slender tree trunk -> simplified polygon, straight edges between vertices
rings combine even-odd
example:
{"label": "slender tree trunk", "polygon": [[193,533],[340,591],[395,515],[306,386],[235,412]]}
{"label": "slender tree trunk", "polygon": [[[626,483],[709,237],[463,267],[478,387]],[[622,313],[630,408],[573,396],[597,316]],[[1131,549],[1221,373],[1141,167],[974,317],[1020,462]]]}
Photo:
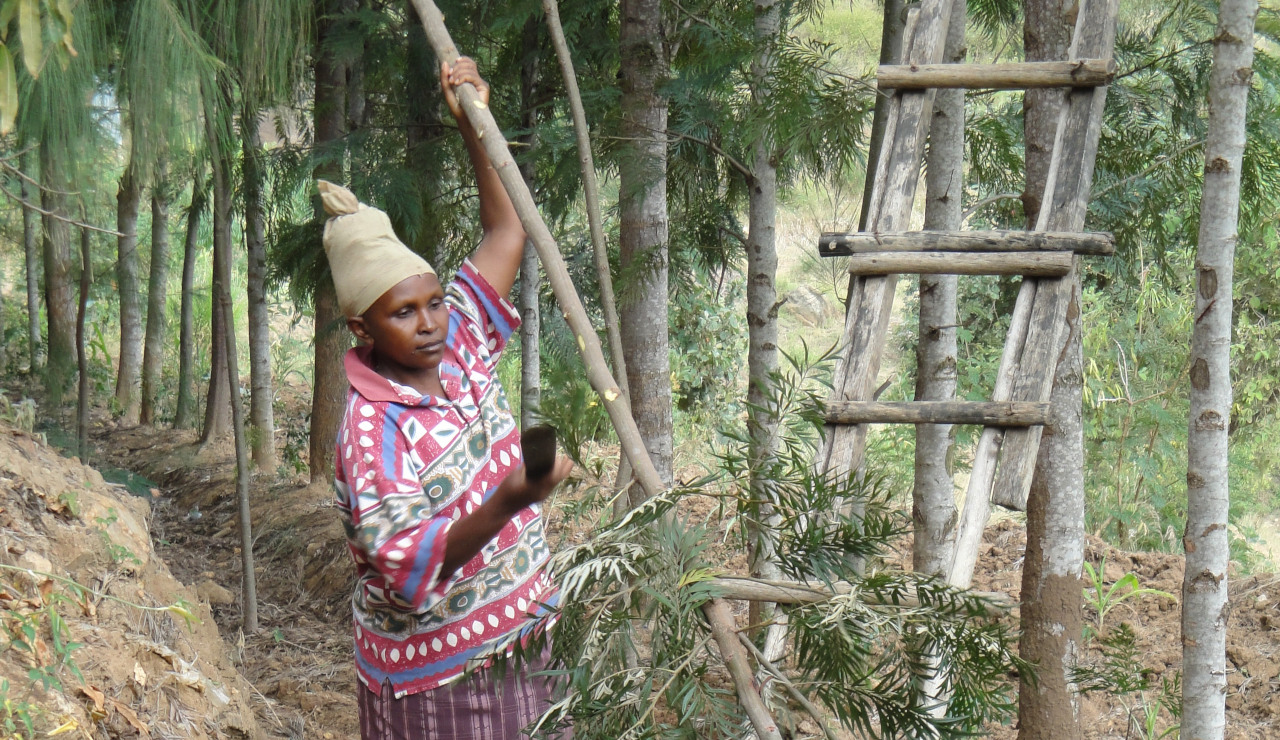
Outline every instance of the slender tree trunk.
{"label": "slender tree trunk", "polygon": [[259,470],[273,476],[276,468],[276,455],[274,442],[273,387],[271,360],[271,333],[266,291],[266,231],[263,204],[262,147],[258,129],[259,118],[256,110],[246,107],[241,119],[243,148],[242,176],[245,207],[245,237],[247,249],[247,286],[251,389],[250,425],[253,461]]}
{"label": "slender tree trunk", "polygon": [[47,406],[55,410],[61,406],[76,371],[75,330],[76,303],[71,284],[72,257],[70,227],[65,219],[68,215],[65,192],[70,189],[62,174],[62,166],[49,155],[50,146],[41,146],[41,182],[45,186],[41,191],[42,208],[58,216],[42,216],[45,302],[48,325],[47,363],[45,369],[45,392]]}
{"label": "slender tree trunk", "polygon": [[573,64],[560,19],[557,0],[542,0],[542,5],[561,69],[572,116],[579,158],[583,179],[584,198],[595,256],[596,268],[610,356],[614,366],[614,375],[619,381],[623,393],[628,396],[625,361],[620,333],[620,322],[615,295],[599,197],[599,190],[588,126]]}
{"label": "slender tree trunk", "polygon": [[230,121],[231,97],[227,80],[220,79],[216,87],[203,86],[205,129],[210,146],[213,182],[214,313],[221,316],[224,333],[222,339],[225,358],[225,374],[222,379],[230,399],[231,421],[235,451],[237,491],[242,568],[242,629],[250,634],[258,630],[256,589],[250,509],[248,455],[238,368],[238,357],[231,290],[233,257],[231,252],[232,198],[230,177],[233,161],[233,154],[223,148],[224,136],[231,131]]}
{"label": "slender tree trunk", "polygon": [[[952,558],[956,534],[957,511],[951,465],[953,442],[951,425],[917,425],[913,501],[913,567],[916,571],[945,577]],[[964,156],[965,90],[938,90],[935,97],[926,165],[926,198],[924,224],[926,230],[952,231],[961,229],[964,185]],[[957,277],[953,275],[921,275],[919,293],[919,329],[915,399],[925,401],[953,400],[957,382],[956,337]],[[962,64],[967,54],[965,39],[967,0],[953,0],[943,60]]]}
{"label": "slender tree trunk", "polygon": [[[89,429],[90,387],[86,346],[85,325],[89,294],[92,283],[91,244],[91,231],[82,227],[80,237],[80,252],[81,260],[78,303],[76,323],[76,349],[78,373],[77,418],[76,428],[78,456],[83,464],[89,463]],[[81,208],[82,221],[86,221],[83,204]]]}
{"label": "slender tree trunk", "polygon": [[[773,507],[766,503],[774,498],[761,466],[772,454],[777,421],[767,410],[773,375],[778,366],[778,341],[776,278],[777,266],[776,231],[777,201],[777,154],[773,132],[761,132],[753,146],[752,176],[748,184],[748,224],[746,289],[748,337],[748,386],[747,390],[751,499],[759,503],[753,515],[757,523],[751,524],[750,567],[752,575],[776,579],[782,575],[773,562],[775,534],[770,521],[774,515]],[[775,64],[774,49],[780,30],[780,7],[777,0],[755,0],[754,40],[758,48],[751,65],[753,104],[764,111],[771,106]],[[758,625],[763,621],[764,604],[751,601],[749,622]],[[780,646],[782,635],[773,641]]]}
{"label": "slender tree trunk", "polygon": [[148,287],[148,300],[142,372],[140,424],[155,424],[157,403],[160,387],[164,360],[167,323],[167,288],[169,272],[169,203],[171,196],[164,165],[157,166],[152,192],[151,259]]}
{"label": "slender tree trunk", "polygon": [[[668,326],[668,222],[666,198],[667,146],[667,102],[657,90],[668,71],[661,26],[661,3],[657,0],[622,0],[620,29],[622,138],[619,155],[620,191],[620,245],[623,271],[631,276],[620,321],[632,412],[649,454],[662,479],[669,484],[673,475],[672,420]],[[643,498],[643,491],[633,488],[633,504]]]}
{"label": "slender tree trunk", "polygon": [[141,313],[140,286],[137,247],[137,225],[142,186],[135,167],[131,161],[120,181],[117,199],[117,229],[122,235],[117,238],[118,252],[116,266],[116,274],[120,305],[120,345],[115,395],[115,401],[124,425],[136,425],[140,418],[140,395],[143,330]]}
{"label": "slender tree trunk", "polygon": [[[1082,359],[1079,275],[1067,278],[1076,281],[1068,309],[1066,341],[1056,367],[1051,398],[1051,416],[1041,442],[1027,504],[1027,544],[1021,588],[1021,625],[1020,652],[1023,658],[1039,666],[1035,678],[1021,676],[1019,697],[1019,740],[1080,740],[1079,702],[1069,675],[1075,664],[1082,624],[1082,588],[1080,580],[1084,543],[1083,431],[1082,426]],[[1027,90],[1024,100],[1026,179],[1023,201],[1029,228],[1034,228],[1047,181],[1063,96],[1061,90]],[[1024,41],[1028,61],[1067,59],[1072,24],[1068,14],[1074,15],[1074,4],[1056,0],[1024,0]]]}
{"label": "slender tree trunk", "polygon": [[[317,288],[314,301],[315,332],[314,341],[314,372],[310,426],[310,481],[314,484],[331,482],[334,475],[336,435],[345,403],[347,382],[343,366],[343,357],[351,342],[337,300],[332,280],[326,277]],[[331,147],[341,140],[346,113],[343,68],[327,45],[332,42],[333,22],[325,17],[336,10],[336,3],[330,2],[318,6],[317,39],[318,52],[314,64],[315,86],[314,117],[315,144],[317,148]],[[341,159],[331,159],[314,167],[315,177],[341,182],[343,177]],[[325,219],[323,209],[316,198],[316,219]]]}
{"label": "slender tree trunk", "polygon": [[1209,114],[1196,267],[1195,319],[1191,340],[1190,403],[1188,449],[1188,517],[1183,541],[1186,561],[1183,589],[1182,633],[1183,655],[1183,714],[1181,737],[1191,740],[1220,740],[1224,737],[1226,680],[1225,652],[1228,599],[1229,533],[1228,425],[1232,404],[1230,365],[1234,258],[1238,224],[1242,158],[1246,137],[1245,123],[1254,52],[1254,30],[1258,9],[1258,0],[1222,0],[1209,89]]}
{"label": "slender tree trunk", "polygon": [[[888,106],[891,97],[887,94],[878,94],[874,105],[872,126],[868,144],[868,152],[866,174],[862,197],[863,201],[859,221],[859,231],[865,230],[870,213],[873,182],[881,153],[888,120]],[[881,64],[893,64],[901,61],[905,20],[906,0],[884,0],[884,14],[882,26],[882,36],[879,60]]]}
{"label": "slender tree trunk", "polygon": [[[229,265],[222,264],[230,257],[229,251],[219,251],[216,244],[221,237],[230,240],[231,218],[229,183],[225,178],[220,181],[215,178],[212,196],[214,206],[212,218],[214,249],[210,302],[211,310],[211,346],[210,377],[206,401],[204,425],[200,442],[204,444],[233,430],[232,406],[240,404],[240,398],[231,396],[232,380],[238,386],[238,378],[228,379],[229,365],[232,360],[227,354],[228,343],[226,334],[235,330],[234,325],[227,322],[225,313],[220,308],[219,297],[223,290],[231,290],[229,285],[223,286],[224,275],[231,275]],[[218,143],[212,140],[209,145],[215,153],[212,160],[215,171],[220,167],[226,172],[231,170],[230,157],[217,152]],[[226,204],[224,209],[219,208],[219,202]],[[213,114],[212,110],[207,109],[207,114]],[[227,192],[220,192],[220,188],[225,188]]]}
{"label": "slender tree trunk", "polygon": [[206,203],[205,182],[202,165],[198,167],[193,179],[192,194],[187,216],[187,224],[185,236],[181,294],[178,387],[174,427],[180,429],[189,429],[195,425],[196,401],[194,386],[194,283],[199,243],[199,226]]}
{"label": "slender tree trunk", "polygon": [[[540,362],[540,293],[541,285],[540,266],[536,251],[531,242],[526,242],[522,257],[519,279],[519,310],[522,321],[520,329],[521,343],[521,372],[520,407],[521,427],[526,429],[535,424],[541,397]],[[540,80],[539,47],[539,22],[532,16],[526,23],[522,35],[521,96],[522,119],[521,127],[526,133],[521,135],[525,153],[520,162],[520,171],[531,191],[534,185],[533,153],[537,144],[536,125],[537,92]]]}
{"label": "slender tree trunk", "polygon": [[[39,285],[40,277],[39,213],[24,203],[34,203],[35,190],[24,178],[21,183],[23,228],[24,255],[25,261],[28,353],[28,368],[31,373],[37,370],[44,364],[44,349],[41,338],[40,295]],[[35,170],[32,151],[28,150],[20,157],[20,170],[30,178]]]}

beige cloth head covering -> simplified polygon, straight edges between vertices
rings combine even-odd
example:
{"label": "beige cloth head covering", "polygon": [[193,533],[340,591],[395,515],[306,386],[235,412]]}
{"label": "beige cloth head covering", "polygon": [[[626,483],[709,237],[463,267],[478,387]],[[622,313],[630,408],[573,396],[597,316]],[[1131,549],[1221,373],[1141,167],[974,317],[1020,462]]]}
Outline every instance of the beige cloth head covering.
{"label": "beige cloth head covering", "polygon": [[345,188],[321,179],[317,183],[326,213],[330,216],[324,227],[323,242],[330,265],[339,304],[347,318],[361,315],[388,290],[406,278],[435,271],[427,261],[404,245],[395,234],[388,216],[382,211],[359,202],[355,195]]}

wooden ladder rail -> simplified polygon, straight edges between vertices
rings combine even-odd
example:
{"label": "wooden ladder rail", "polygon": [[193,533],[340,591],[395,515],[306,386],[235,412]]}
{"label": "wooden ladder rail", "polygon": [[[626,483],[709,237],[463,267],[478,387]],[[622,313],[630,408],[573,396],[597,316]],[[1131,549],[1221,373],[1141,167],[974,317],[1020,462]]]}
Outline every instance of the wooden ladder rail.
{"label": "wooden ladder rail", "polygon": [[[1072,272],[1063,278],[1023,280],[1000,365],[993,401],[1049,402],[1056,365],[1065,345],[1064,329],[1068,312],[1081,310],[1071,302],[1079,264],[1073,264]],[[1024,509],[1043,432],[1041,425],[1005,430],[987,427],[980,438],[957,536],[955,555],[947,581],[964,588],[970,585],[979,547],[993,497],[1000,503]],[[1062,105],[1043,204],[1038,220],[1036,231],[1079,232],[1084,228],[1107,90],[1105,86],[1068,89]],[[1094,57],[1110,58],[1113,54],[1118,0],[1081,0],[1070,53],[1071,58]]]}
{"label": "wooden ladder rail", "polygon": [[[874,178],[868,229],[874,232],[905,231],[909,225],[932,108],[934,89],[895,91],[891,100],[882,156]],[[839,344],[844,348],[834,374],[833,401],[871,401],[884,350],[897,275],[851,276],[845,327]],[[909,12],[904,35],[904,60],[911,65],[935,64],[941,61],[952,8],[951,0],[926,0]],[[852,475],[860,468],[865,450],[867,425],[826,425],[824,443],[817,465],[826,476],[842,479]]]}

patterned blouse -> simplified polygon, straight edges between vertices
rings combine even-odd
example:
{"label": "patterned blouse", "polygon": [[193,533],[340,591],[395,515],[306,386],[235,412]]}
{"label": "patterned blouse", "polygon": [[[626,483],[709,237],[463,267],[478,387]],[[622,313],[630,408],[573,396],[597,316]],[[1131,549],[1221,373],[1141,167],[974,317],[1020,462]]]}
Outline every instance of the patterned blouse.
{"label": "patterned blouse", "polygon": [[448,531],[454,522],[473,511],[521,461],[519,433],[504,392],[494,376],[501,351],[520,320],[516,309],[467,261],[445,291],[450,320],[440,375],[447,398],[425,395],[380,376],[372,369],[370,347],[350,349],[344,363],[351,388],[338,437],[336,491],[358,577],[353,602],[357,670],[360,680],[376,694],[388,680],[397,696],[429,690],[459,678],[465,670],[510,647],[537,624],[530,618],[554,605],[557,595],[543,567],[549,555],[538,505],[522,510],[471,560],[447,578],[440,577]]}

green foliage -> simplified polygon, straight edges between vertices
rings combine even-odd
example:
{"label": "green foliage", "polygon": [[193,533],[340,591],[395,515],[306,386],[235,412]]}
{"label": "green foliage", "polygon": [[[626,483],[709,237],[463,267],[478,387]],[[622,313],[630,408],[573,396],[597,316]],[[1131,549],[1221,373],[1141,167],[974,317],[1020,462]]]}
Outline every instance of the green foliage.
{"label": "green foliage", "polygon": [[0,679],[0,732],[6,738],[15,738],[24,737],[30,740],[35,737],[35,720],[43,714],[39,706],[23,700],[16,699],[10,695],[11,686],[7,679]]}
{"label": "green foliage", "polygon": [[[986,721],[1007,716],[1013,705],[1007,676],[1009,664],[1030,670],[1010,652],[1010,633],[981,600],[924,576],[874,568],[861,577],[848,565],[854,553],[875,562],[906,524],[886,508],[871,484],[825,479],[814,474],[813,458],[823,419],[821,404],[832,361],[832,353],[789,357],[763,409],[778,417],[777,455],[757,462],[772,482],[767,495],[781,518],[775,556],[790,578],[828,583],[847,582],[851,588],[824,602],[787,609],[796,648],[795,681],[849,727],[876,737],[959,737],[976,730]],[[745,439],[728,432],[719,475],[655,496],[583,544],[560,549],[551,562],[562,592],[554,652],[555,672],[567,681],[567,693],[544,718],[544,729],[571,720],[586,738],[738,737],[744,718],[733,696],[712,679],[709,629],[700,608],[721,593],[713,578],[720,572],[705,526],[678,512],[700,496],[752,515]],[[952,698],[947,717],[933,717],[922,693],[924,681],[933,673],[929,658],[936,657],[938,677]],[[840,502],[862,498],[866,513],[857,518],[840,513]],[[636,650],[642,656],[639,664],[627,663]]]}
{"label": "green foliage", "polygon": [[1096,569],[1087,559],[1083,565],[1088,584],[1084,590],[1084,603],[1094,610],[1096,620],[1095,625],[1085,625],[1084,632],[1086,643],[1096,636],[1105,635],[1105,619],[1112,609],[1128,599],[1150,595],[1176,600],[1172,594],[1156,589],[1141,587],[1136,574],[1128,572],[1108,587],[1105,582],[1106,561],[1105,556]]}
{"label": "green foliage", "polygon": [[1122,623],[1101,638],[1100,646],[1102,658],[1099,664],[1077,666],[1072,672],[1072,679],[1082,694],[1103,693],[1119,701],[1124,708],[1127,718],[1126,737],[1135,736],[1144,740],[1160,740],[1177,734],[1181,715],[1181,674],[1176,672],[1171,676],[1160,676],[1158,685],[1154,681],[1153,672],[1143,666],[1140,660],[1134,630],[1126,623]]}
{"label": "green foliage", "polygon": [[738,415],[736,402],[741,388],[740,369],[746,350],[746,327],[742,305],[742,287],[736,280],[725,280],[715,285],[710,276],[704,275],[673,291],[669,305],[670,355],[673,400],[677,409],[696,418],[698,423],[715,428],[723,426]]}

